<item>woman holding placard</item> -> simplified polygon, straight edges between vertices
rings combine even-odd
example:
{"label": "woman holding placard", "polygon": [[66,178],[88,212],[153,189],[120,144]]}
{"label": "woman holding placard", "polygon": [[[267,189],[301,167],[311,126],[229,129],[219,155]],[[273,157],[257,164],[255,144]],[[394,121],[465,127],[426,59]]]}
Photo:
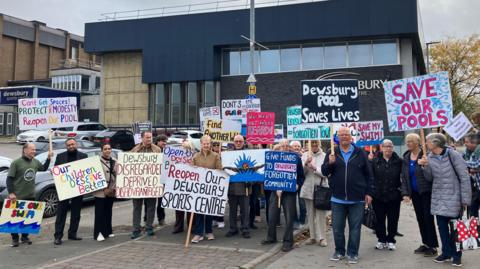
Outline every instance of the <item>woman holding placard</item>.
{"label": "woman holding placard", "polygon": [[101,148],[102,154],[100,160],[107,183],[107,188],[101,190],[93,193],[95,200],[94,232],[93,240],[104,241],[106,237],[113,237],[112,228],[112,210],[115,197],[116,176],[115,169],[114,170],[116,161],[111,157],[112,149],[111,144],[104,144]]}

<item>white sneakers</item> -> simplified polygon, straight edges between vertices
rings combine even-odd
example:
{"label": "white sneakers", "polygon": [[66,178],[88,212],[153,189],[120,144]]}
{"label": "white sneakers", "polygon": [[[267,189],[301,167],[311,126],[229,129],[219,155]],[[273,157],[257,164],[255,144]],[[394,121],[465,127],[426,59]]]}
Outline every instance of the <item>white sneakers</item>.
{"label": "white sneakers", "polygon": [[100,233],[98,234],[100,235],[98,235],[96,240],[100,242],[105,240],[104,236]]}
{"label": "white sneakers", "polygon": [[388,243],[388,249],[392,251],[397,249],[396,248],[396,247],[395,243]]}
{"label": "white sneakers", "polygon": [[385,249],[392,250],[390,251],[396,250],[396,246],[395,243],[387,243],[377,242],[376,247],[375,245],[375,249],[381,250]]}
{"label": "white sneakers", "polygon": [[217,224],[219,229],[223,229],[225,227],[225,223],[223,222],[218,222]]}
{"label": "white sneakers", "polygon": [[386,248],[386,244],[381,242],[377,242],[376,247],[375,245],[375,249],[382,250]]}

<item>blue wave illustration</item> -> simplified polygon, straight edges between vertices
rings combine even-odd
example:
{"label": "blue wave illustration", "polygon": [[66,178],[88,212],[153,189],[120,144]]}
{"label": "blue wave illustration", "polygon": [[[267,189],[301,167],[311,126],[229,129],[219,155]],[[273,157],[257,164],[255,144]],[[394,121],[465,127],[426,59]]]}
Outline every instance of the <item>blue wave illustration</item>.
{"label": "blue wave illustration", "polygon": [[0,225],[0,233],[21,233],[34,234],[38,234],[40,231],[40,225],[41,224],[37,223],[24,224],[24,220],[17,223],[13,223],[9,221]]}

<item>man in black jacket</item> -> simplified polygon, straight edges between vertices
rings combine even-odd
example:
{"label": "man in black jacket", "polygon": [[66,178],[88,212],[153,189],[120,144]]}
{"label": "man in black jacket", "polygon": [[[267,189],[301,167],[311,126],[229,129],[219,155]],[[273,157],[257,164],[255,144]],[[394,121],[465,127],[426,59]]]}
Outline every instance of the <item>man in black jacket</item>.
{"label": "man in black jacket", "polygon": [[[332,223],[335,246],[335,252],[329,260],[336,261],[343,259],[347,253],[349,265],[358,263],[358,252],[360,244],[360,236],[363,217],[364,207],[371,203],[374,188],[373,183],[373,174],[365,152],[352,144],[352,137],[349,128],[343,127],[338,130],[339,144],[339,148],[335,149],[333,155],[331,152],[332,148],[328,151],[321,169],[324,175],[329,175],[330,180],[329,184],[332,191]],[[348,217],[349,235],[348,246],[345,254],[345,222]]]}
{"label": "man in black jacket", "polygon": [[[374,176],[374,183],[375,191],[373,203],[373,208],[377,218],[377,222],[375,226],[376,235],[378,240],[375,248],[380,250],[383,249],[396,250],[396,242],[395,237],[398,226],[398,222],[399,218],[401,201],[402,199],[400,189],[401,185],[402,159],[393,150],[394,145],[391,140],[385,139],[382,144],[382,152],[375,156],[371,151],[368,157],[372,164]],[[388,233],[387,235],[385,224],[386,218],[388,222]]]}
{"label": "man in black jacket", "polygon": [[[82,240],[82,238],[77,236],[78,229],[80,220],[81,208],[83,196],[78,196],[73,198],[59,201],[55,224],[54,243],[56,245],[61,245],[67,214],[69,204],[71,207],[70,226],[68,232],[68,240]],[[77,144],[75,138],[68,138],[65,143],[67,149],[65,152],[58,154],[55,162],[55,166],[64,164],[87,158],[88,156],[84,153],[77,151]]]}

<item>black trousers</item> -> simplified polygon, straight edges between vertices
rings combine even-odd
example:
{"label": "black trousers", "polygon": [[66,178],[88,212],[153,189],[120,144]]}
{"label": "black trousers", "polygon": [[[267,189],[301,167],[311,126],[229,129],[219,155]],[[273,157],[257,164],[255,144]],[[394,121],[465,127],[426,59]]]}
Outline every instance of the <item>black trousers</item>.
{"label": "black trousers", "polygon": [[96,240],[100,232],[104,237],[108,237],[112,232],[112,211],[114,200],[115,198],[111,197],[99,198],[95,196],[95,205],[94,228],[94,233],[93,238]]}
{"label": "black trousers", "polygon": [[254,225],[255,216],[260,216],[260,200],[259,202],[260,190],[261,188],[259,184],[256,183],[252,185],[252,192],[250,196],[249,197],[249,223],[250,225]]}
{"label": "black trousers", "polygon": [[[396,243],[395,236],[398,228],[398,224],[400,212],[401,199],[400,201],[399,199],[387,202],[381,201],[377,199],[373,199],[373,208],[375,212],[377,218],[377,222],[375,226],[376,235],[379,242],[386,243]],[[385,225],[387,220],[387,229]]]}
{"label": "black trousers", "polygon": [[228,195],[229,211],[229,219],[230,231],[235,232],[239,231],[238,230],[237,223],[237,208],[240,207],[241,223],[241,232],[248,231],[249,227],[248,226],[248,219],[247,210],[249,201],[247,196],[245,195]]}
{"label": "black trousers", "polygon": [[81,215],[81,208],[82,204],[83,196],[79,196],[71,199],[64,200],[59,202],[58,207],[55,224],[55,231],[54,235],[55,239],[62,239],[68,210],[70,205],[71,216],[70,217],[70,226],[68,232],[68,237],[76,237],[79,225]]}
{"label": "black trousers", "polygon": [[[283,239],[283,246],[293,246],[293,225],[295,216],[296,208],[296,200],[297,196],[296,192],[283,192],[281,196],[281,206],[283,209],[286,224],[285,227]],[[269,207],[268,232],[267,236],[267,240],[273,241],[277,241],[276,229],[277,223],[279,223],[280,212],[281,210],[278,206],[278,197],[275,192],[271,192],[270,196]]]}
{"label": "black trousers", "polygon": [[161,205],[162,198],[158,198],[157,205],[157,217],[159,224],[160,222],[165,220],[165,210]]}
{"label": "black trousers", "polygon": [[[185,211],[175,210],[175,222],[173,231],[176,232],[184,231],[184,225],[185,215]],[[191,213],[189,212],[187,212],[186,221],[187,225],[187,227],[190,220]],[[194,216],[194,220],[192,222],[192,226],[195,222],[195,214]]]}
{"label": "black trousers", "polygon": [[438,243],[436,229],[433,216],[430,212],[431,204],[431,192],[424,193],[420,194],[416,192],[412,192],[412,196],[411,197],[415,212],[423,244],[429,247],[433,248],[437,248],[439,244]]}

